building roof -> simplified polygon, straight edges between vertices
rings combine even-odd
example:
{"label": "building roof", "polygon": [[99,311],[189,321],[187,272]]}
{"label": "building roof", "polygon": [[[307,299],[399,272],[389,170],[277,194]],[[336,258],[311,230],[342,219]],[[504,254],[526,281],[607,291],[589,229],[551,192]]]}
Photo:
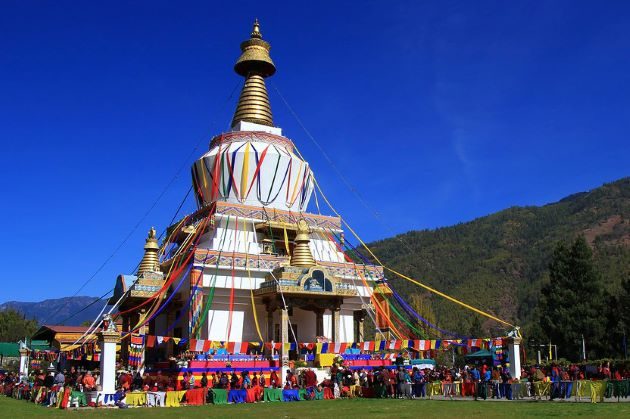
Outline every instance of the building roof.
{"label": "building roof", "polygon": [[50,330],[56,333],[82,333],[86,332],[89,328],[88,326],[77,326],[55,325],[44,325],[40,327],[40,331],[45,328]]}
{"label": "building roof", "polygon": [[87,326],[76,326],[54,325],[42,325],[35,333],[32,337],[32,339],[43,340],[52,344],[56,341],[62,344],[69,343],[73,343],[75,340],[88,331],[89,327]]}

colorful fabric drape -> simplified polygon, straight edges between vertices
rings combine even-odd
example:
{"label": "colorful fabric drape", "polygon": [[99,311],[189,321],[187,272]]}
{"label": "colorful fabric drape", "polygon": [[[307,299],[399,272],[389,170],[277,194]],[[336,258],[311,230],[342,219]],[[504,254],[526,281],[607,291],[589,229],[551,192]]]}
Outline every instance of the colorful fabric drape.
{"label": "colorful fabric drape", "polygon": [[132,335],[131,338],[129,348],[129,355],[128,362],[129,366],[136,367],[141,366],[145,346],[144,343],[145,337],[142,335]]}

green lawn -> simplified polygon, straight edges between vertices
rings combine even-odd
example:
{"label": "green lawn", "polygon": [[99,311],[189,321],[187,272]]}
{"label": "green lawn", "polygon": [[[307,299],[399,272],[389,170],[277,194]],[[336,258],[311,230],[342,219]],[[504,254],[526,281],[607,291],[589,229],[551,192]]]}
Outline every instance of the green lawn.
{"label": "green lawn", "polygon": [[164,418],[168,417],[205,418],[213,417],[222,418],[266,418],[324,418],[329,419],[370,418],[469,417],[528,417],[571,416],[594,417],[630,417],[630,403],[606,403],[598,404],[566,402],[520,402],[405,400],[387,400],[363,399],[284,403],[271,403],[232,405],[167,408],[93,409],[72,410],[65,411],[40,407],[28,402],[0,397],[0,416],[9,419],[36,417],[57,418],[77,418],[86,419],[106,417],[111,418]]}

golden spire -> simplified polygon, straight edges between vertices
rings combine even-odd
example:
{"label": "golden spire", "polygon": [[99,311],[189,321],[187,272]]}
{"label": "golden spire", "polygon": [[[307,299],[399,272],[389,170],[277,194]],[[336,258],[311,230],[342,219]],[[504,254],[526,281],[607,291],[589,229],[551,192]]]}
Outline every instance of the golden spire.
{"label": "golden spire", "polygon": [[153,272],[160,272],[159,260],[158,253],[159,247],[156,236],[156,231],[153,226],[149,231],[144,248],[145,252],[139,266],[137,274],[139,277],[143,273],[148,271]]}
{"label": "golden spire", "polygon": [[262,39],[259,22],[256,18],[249,40],[242,42],[240,46],[242,53],[234,67],[236,73],[246,78],[232,122],[232,128],[240,121],[250,122],[264,125],[273,126],[273,119],[267,91],[264,79],[274,74],[276,70],[275,66],[269,54],[270,44]]}
{"label": "golden spire", "polygon": [[297,232],[295,240],[296,244],[290,260],[290,265],[292,266],[308,268],[317,265],[310,250],[309,244],[310,240],[309,232],[309,228],[305,220],[302,219],[297,222]]}

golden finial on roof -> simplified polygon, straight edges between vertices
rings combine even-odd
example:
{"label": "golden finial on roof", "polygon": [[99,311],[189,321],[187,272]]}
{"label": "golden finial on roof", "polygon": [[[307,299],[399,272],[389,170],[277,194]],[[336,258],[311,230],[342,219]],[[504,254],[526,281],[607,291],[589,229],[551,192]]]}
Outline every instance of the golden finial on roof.
{"label": "golden finial on roof", "polygon": [[290,265],[292,266],[308,268],[317,265],[310,250],[309,243],[310,242],[309,227],[304,219],[300,219],[297,224],[297,232],[295,240],[296,244],[290,259]]}
{"label": "golden finial on roof", "polygon": [[260,26],[257,18],[256,18],[253,25],[253,29],[251,34],[251,38],[255,38],[262,39],[262,34],[260,31]]}
{"label": "golden finial on roof", "polygon": [[262,39],[259,21],[255,19],[250,39],[241,43],[240,47],[242,52],[234,67],[236,73],[246,78],[232,122],[232,128],[240,121],[251,122],[264,125],[273,126],[273,118],[264,78],[271,76],[277,71],[269,54],[270,44]]}
{"label": "golden finial on roof", "polygon": [[156,235],[156,231],[154,227],[150,228],[144,247],[145,252],[139,266],[137,274],[139,276],[143,273],[148,271],[153,272],[158,272],[160,271],[158,251],[159,251],[159,246]]}

